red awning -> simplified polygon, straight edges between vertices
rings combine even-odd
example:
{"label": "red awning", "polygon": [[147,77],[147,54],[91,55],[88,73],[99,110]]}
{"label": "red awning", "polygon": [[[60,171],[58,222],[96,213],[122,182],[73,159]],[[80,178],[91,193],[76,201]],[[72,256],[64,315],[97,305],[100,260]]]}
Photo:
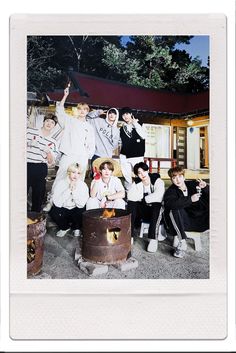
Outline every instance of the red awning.
{"label": "red awning", "polygon": [[[139,110],[151,112],[153,111],[162,113],[177,114],[189,113],[199,111],[209,111],[209,91],[195,94],[183,94],[157,90],[138,87],[125,84],[118,82],[72,72],[74,77],[83,91],[87,93],[90,97],[81,96],[78,90],[73,92],[73,89],[65,102],[72,104],[84,102],[94,106],[111,107],[121,108],[127,106],[135,110]],[[63,94],[63,89],[62,91],[52,92],[46,92],[51,101],[61,101]]]}

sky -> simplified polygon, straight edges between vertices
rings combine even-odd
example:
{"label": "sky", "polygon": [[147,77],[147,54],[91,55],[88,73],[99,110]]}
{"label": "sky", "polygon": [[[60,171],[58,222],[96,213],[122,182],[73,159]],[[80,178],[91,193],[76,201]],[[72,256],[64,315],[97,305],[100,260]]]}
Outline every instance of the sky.
{"label": "sky", "polygon": [[[190,44],[177,44],[176,47],[177,49],[184,50],[189,53],[192,58],[192,59],[198,56],[202,61],[202,66],[207,66],[207,64],[209,53],[209,36],[202,35],[200,36],[195,36],[190,40]],[[122,41],[123,45],[127,42],[129,37],[127,36],[123,36]]]}
{"label": "sky", "polygon": [[207,66],[207,64],[209,53],[209,36],[206,36],[202,35],[200,36],[195,36],[190,40],[190,44],[180,44],[176,45],[176,48],[182,50],[186,50],[186,52],[188,52],[192,58],[192,59],[196,57],[197,55],[202,60],[202,64],[203,66]]}

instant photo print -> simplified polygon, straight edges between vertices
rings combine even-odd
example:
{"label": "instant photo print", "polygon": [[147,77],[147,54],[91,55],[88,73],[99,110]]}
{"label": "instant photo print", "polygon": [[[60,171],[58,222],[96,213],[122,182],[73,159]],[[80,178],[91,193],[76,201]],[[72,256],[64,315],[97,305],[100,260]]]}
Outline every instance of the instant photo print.
{"label": "instant photo print", "polygon": [[13,340],[32,339],[106,340],[111,339],[223,339],[227,336],[226,247],[227,238],[226,227],[226,18],[222,15],[190,15],[13,15],[10,20],[10,190],[10,335]]}

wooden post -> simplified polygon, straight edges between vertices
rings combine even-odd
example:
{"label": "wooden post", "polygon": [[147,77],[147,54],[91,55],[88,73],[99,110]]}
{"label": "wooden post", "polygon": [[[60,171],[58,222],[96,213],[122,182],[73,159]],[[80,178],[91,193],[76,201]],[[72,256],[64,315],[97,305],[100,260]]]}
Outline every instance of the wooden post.
{"label": "wooden post", "polygon": [[205,126],[205,167],[208,168],[209,168],[209,146],[208,131],[208,126]]}

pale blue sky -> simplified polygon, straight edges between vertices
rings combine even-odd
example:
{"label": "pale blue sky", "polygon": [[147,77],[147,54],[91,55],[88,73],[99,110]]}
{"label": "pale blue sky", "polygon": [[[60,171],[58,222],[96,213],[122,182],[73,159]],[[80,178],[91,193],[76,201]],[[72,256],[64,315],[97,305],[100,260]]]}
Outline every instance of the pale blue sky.
{"label": "pale blue sky", "polygon": [[186,52],[188,52],[192,58],[195,58],[197,55],[202,61],[202,65],[207,66],[207,64],[209,53],[209,36],[205,36],[201,35],[203,36],[195,36],[190,40],[190,44],[179,44],[175,47],[181,50],[186,50]]}

